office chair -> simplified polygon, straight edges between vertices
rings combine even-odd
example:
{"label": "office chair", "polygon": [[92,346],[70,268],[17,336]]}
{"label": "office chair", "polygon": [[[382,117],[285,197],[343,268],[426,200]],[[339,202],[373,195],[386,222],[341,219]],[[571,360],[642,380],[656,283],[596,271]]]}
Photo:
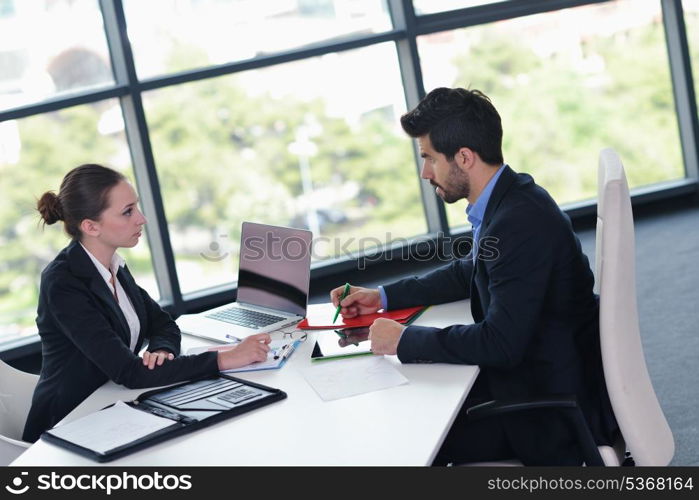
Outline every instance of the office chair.
{"label": "office chair", "polygon": [[0,466],[8,465],[32,444],[21,440],[24,427],[31,404],[34,389],[38,381],[39,376],[18,370],[0,360]]}
{"label": "office chair", "polygon": [[[600,341],[604,373],[611,404],[621,432],[621,437],[611,446],[596,446],[575,398],[564,397],[533,401],[504,402],[492,401],[467,409],[470,418],[480,418],[539,408],[557,408],[569,418],[582,450],[585,464],[615,466],[634,463],[638,465],[668,465],[674,453],[674,442],[672,434],[656,397],[647,369],[641,343],[635,288],[635,239],[629,189],[621,160],[614,150],[608,148],[600,151],[598,173],[598,215],[596,233],[595,290],[600,296]],[[522,465],[520,461],[509,461],[465,464],[461,465]],[[626,448],[630,453],[630,458],[625,457]]]}
{"label": "office chair", "polygon": [[596,290],[600,296],[600,340],[606,383],[615,416],[628,449],[637,465],[668,465],[674,454],[674,441],[671,431],[656,397],[647,369],[641,341],[636,296],[635,267],[635,239],[629,190],[622,162],[614,150],[607,148],[600,152],[598,177],[600,191],[599,196],[596,247]]}

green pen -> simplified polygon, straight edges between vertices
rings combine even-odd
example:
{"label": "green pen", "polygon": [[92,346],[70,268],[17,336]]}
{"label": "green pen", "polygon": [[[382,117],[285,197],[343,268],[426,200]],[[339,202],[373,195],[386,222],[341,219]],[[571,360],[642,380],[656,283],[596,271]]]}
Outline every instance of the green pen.
{"label": "green pen", "polygon": [[332,322],[334,323],[336,321],[339,314],[341,310],[341,302],[346,298],[349,293],[350,289],[350,284],[346,283],[342,294],[339,300],[337,308]]}

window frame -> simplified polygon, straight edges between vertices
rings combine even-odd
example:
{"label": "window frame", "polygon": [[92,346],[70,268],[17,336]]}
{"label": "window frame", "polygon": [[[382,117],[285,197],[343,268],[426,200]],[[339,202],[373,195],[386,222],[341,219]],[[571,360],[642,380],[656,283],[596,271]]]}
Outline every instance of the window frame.
{"label": "window frame", "polygon": [[[139,80],[127,32],[123,0],[99,0],[115,81],[112,85],[70,94],[0,112],[0,121],[12,120],[112,98],[120,99],[135,177],[145,213],[150,220],[146,228],[151,248],[152,262],[161,297],[160,303],[174,316],[204,310],[231,301],[237,289],[233,283],[186,294],[181,292],[152,149],[142,99],[143,92],[166,87],[304,59],[334,52],[339,52],[392,41],[396,46],[407,109],[412,109],[425,94],[417,46],[418,36],[567,8],[607,2],[611,0],[525,0],[497,2],[432,14],[416,15],[411,0],[387,0],[393,28],[384,32],[319,43],[274,54]],[[685,179],[641,188],[631,193],[634,206],[693,195],[699,191],[699,124],[688,43],[681,0],[658,0],[661,5],[685,171]],[[427,182],[420,182],[421,194],[428,232],[403,245],[388,245],[381,255],[366,262],[366,269],[392,261],[426,241],[436,245],[444,237],[462,238],[470,235],[470,229],[450,230],[444,205]],[[355,258],[341,258],[313,264],[311,272],[311,289],[334,281],[345,282],[348,274],[358,274]],[[40,348],[38,336],[29,336],[0,343],[0,359],[11,359],[38,352]],[[596,202],[588,201],[561,206],[573,220],[588,218],[596,214]],[[415,172],[419,176],[420,159],[413,140]]]}

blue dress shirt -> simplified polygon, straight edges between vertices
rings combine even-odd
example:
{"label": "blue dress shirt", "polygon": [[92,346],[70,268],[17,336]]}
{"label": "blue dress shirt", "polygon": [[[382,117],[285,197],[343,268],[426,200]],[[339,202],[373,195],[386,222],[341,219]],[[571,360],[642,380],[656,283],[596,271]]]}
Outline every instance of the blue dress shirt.
{"label": "blue dress shirt", "polygon": [[472,249],[471,254],[474,265],[476,260],[478,247],[478,240],[481,226],[489,200],[495,185],[504,168],[505,165],[502,165],[489,181],[474,204],[469,204],[466,209],[467,218],[472,226]]}
{"label": "blue dress shirt", "polygon": [[[480,229],[491,194],[506,164],[502,164],[486,185],[481,194],[473,205],[469,204],[466,209],[467,218],[472,225],[472,231],[473,241],[471,254],[474,264],[477,256],[478,240]],[[387,308],[387,297],[382,285],[378,287],[380,294],[381,306],[385,311]]]}

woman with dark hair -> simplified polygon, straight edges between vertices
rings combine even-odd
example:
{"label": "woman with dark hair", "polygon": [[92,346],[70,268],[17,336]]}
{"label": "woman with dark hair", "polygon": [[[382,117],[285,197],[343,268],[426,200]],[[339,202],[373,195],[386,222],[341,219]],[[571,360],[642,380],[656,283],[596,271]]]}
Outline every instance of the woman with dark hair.
{"label": "woman with dark hair", "polygon": [[[61,221],[72,240],[42,272],[36,323],[42,340],[42,368],[22,438],[34,442],[45,429],[52,427],[106,381],[110,380],[130,388],[154,387],[191,379],[265,360],[269,349],[270,336],[266,334],[253,335],[229,350],[177,357],[180,349],[180,332],[175,322],[134,280],[123,260],[115,251],[119,248],[130,248],[137,244],[146,220],[138,207],[137,193],[122,174],[100,165],[88,164],[73,169],[63,178],[58,195],[46,191],[36,205],[45,224]],[[149,349],[140,358],[137,354],[147,340]]]}

